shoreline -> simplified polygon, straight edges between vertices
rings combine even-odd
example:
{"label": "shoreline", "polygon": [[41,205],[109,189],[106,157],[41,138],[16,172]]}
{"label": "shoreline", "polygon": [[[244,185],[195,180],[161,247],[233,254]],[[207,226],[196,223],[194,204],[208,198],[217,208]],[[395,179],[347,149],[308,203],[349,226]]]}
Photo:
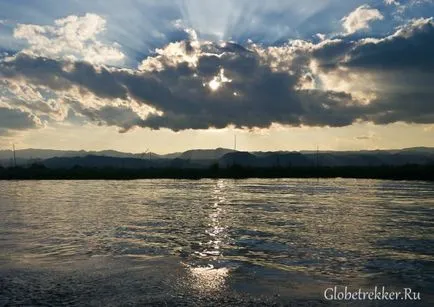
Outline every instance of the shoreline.
{"label": "shoreline", "polygon": [[342,178],[365,179],[396,180],[411,180],[434,181],[434,165],[377,166],[369,167],[348,166],[340,167],[301,167],[249,168],[235,165],[228,168],[223,168],[213,167],[204,169],[160,168],[136,169],[114,168],[98,168],[76,167],[69,169],[51,169],[41,166],[32,166],[28,168],[6,168],[0,169],[0,180],[126,180],[149,179],[189,179],[193,180],[206,179],[239,179],[262,178],[266,179],[281,178],[298,178],[302,179],[313,178]]}

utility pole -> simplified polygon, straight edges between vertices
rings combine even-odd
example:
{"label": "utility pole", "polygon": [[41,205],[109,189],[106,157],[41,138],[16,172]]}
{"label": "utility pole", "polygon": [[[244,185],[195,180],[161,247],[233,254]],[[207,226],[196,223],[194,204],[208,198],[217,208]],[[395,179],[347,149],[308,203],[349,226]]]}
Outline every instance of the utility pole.
{"label": "utility pole", "polygon": [[152,159],[152,152],[148,149],[150,148],[146,149],[145,153],[144,151],[143,154],[141,156],[144,160],[148,154],[149,160],[149,167]]}
{"label": "utility pole", "polygon": [[16,167],[17,166],[16,161],[16,155],[15,148],[15,144],[13,144],[13,159],[14,167]]}
{"label": "utility pole", "polygon": [[317,181],[319,181],[319,147],[317,143],[316,158],[316,169],[317,177]]}
{"label": "utility pole", "polygon": [[234,151],[236,151],[237,142],[236,133],[234,136]]}

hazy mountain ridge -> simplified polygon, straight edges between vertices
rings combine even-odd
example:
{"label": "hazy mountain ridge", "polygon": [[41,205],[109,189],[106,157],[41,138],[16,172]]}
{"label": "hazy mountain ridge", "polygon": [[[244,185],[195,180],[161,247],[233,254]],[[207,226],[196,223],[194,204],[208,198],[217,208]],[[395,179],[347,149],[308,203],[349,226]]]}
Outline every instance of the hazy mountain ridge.
{"label": "hazy mountain ridge", "polygon": [[180,154],[178,158],[182,159],[197,160],[215,160],[219,159],[225,155],[225,154],[234,152],[235,150],[228,149],[222,148],[218,148],[214,149],[203,149],[189,150],[184,152]]}
{"label": "hazy mountain ridge", "polygon": [[[88,167],[138,168],[161,167],[192,168],[205,168],[216,164],[220,167],[229,167],[235,165],[239,165],[247,167],[282,167],[327,166],[372,166],[391,165],[396,166],[410,164],[434,164],[434,148],[417,147],[398,150],[348,151],[343,152],[335,151],[300,151],[255,152],[237,151],[224,148],[189,150],[185,152],[162,155],[151,153],[138,154],[121,152],[112,150],[96,151],[71,151],[26,149],[16,151],[17,165],[26,166],[36,162],[41,163],[50,168],[71,168],[75,166]],[[0,151],[0,161],[3,166],[12,166],[13,151]]]}
{"label": "hazy mountain ridge", "polygon": [[[114,150],[89,151],[81,150],[77,151],[71,150],[34,149],[26,149],[16,150],[16,155],[17,159],[26,160],[43,160],[58,157],[83,157],[91,155],[96,156],[114,157],[121,158],[139,158],[148,159],[151,154],[151,158],[170,159],[180,158],[185,159],[210,159],[219,158],[225,154],[234,151],[234,150],[222,148],[210,149],[196,149],[183,152],[179,152],[164,154],[157,154],[152,152],[134,153],[122,152]],[[0,150],[0,160],[9,160],[13,158],[13,150]]]}

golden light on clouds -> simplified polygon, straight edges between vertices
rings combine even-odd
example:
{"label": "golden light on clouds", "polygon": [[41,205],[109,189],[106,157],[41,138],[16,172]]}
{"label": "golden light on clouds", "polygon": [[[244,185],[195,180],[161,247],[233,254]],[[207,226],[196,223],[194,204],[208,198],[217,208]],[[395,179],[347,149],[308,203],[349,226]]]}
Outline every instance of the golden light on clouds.
{"label": "golden light on clouds", "polygon": [[217,80],[216,79],[215,77],[213,80],[208,83],[210,84],[208,84],[211,90],[214,91],[215,91],[220,87],[221,83]]}
{"label": "golden light on clouds", "polygon": [[212,91],[216,91],[217,90],[221,87],[223,83],[229,83],[233,80],[231,80],[224,75],[224,70],[225,69],[221,68],[219,74],[220,75],[215,76],[208,84],[208,85]]}
{"label": "golden light on clouds", "polygon": [[[296,30],[287,23],[294,4],[288,5],[288,14],[277,28],[278,17],[269,20],[271,27],[261,23],[273,15],[255,16],[258,32],[251,32],[256,26],[241,27],[233,13],[238,10],[245,19],[244,5],[206,3],[203,11],[194,3],[186,4],[183,12],[168,15],[157,28],[143,24],[143,19],[120,23],[109,15],[71,10],[64,15],[28,23],[12,23],[18,16],[10,16],[4,22],[11,30],[7,38],[11,45],[16,44],[16,52],[0,52],[0,144],[14,143],[21,147],[80,149],[116,149],[120,151],[142,151],[136,143],[145,143],[155,152],[164,153],[199,148],[232,148],[234,129],[238,136],[238,150],[309,150],[316,145],[335,150],[432,146],[434,141],[430,135],[433,130],[432,86],[433,70],[428,65],[430,58],[426,50],[431,50],[434,20],[423,16],[387,22],[391,15],[383,8],[355,5],[333,15],[334,27],[319,27],[294,36]],[[285,9],[280,5],[267,4],[266,8],[280,13]],[[372,135],[366,133],[366,127],[372,127]],[[266,13],[261,10],[254,10],[255,14]],[[171,142],[160,142],[170,136]],[[215,17],[216,6],[220,15]]]}

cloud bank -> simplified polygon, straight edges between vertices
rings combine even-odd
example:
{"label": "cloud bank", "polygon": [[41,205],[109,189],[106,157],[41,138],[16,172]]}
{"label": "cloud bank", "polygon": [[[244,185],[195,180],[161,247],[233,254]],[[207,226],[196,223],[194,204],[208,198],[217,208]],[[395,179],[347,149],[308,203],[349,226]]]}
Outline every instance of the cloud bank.
{"label": "cloud bank", "polygon": [[[309,40],[291,40],[279,46],[267,46],[252,43],[241,45],[234,42],[213,42],[200,39],[192,28],[184,28],[187,39],[170,43],[142,60],[137,68],[119,68],[108,64],[124,59],[119,47],[98,40],[98,34],[105,28],[105,20],[96,15],[88,14],[83,16],[71,16],[56,20],[54,26],[18,25],[13,33],[16,37],[27,41],[28,47],[14,55],[3,58],[0,62],[0,74],[3,84],[4,105],[0,110],[1,128],[24,129],[41,126],[43,121],[64,121],[74,115],[99,125],[117,126],[122,133],[135,127],[168,128],[172,130],[222,128],[231,125],[242,128],[268,128],[274,123],[292,126],[320,126],[343,127],[358,122],[371,122],[385,124],[397,122],[418,123],[434,123],[433,87],[434,73],[434,23],[432,18],[417,19],[401,26],[385,37],[368,37],[355,38],[348,35],[336,36],[316,43]],[[384,18],[379,11],[363,5],[342,19],[346,34],[351,34],[369,27],[369,23]]]}
{"label": "cloud bank", "polygon": [[0,131],[4,129],[18,130],[22,130],[35,128],[42,125],[39,119],[30,113],[19,109],[14,109],[0,106]]}

